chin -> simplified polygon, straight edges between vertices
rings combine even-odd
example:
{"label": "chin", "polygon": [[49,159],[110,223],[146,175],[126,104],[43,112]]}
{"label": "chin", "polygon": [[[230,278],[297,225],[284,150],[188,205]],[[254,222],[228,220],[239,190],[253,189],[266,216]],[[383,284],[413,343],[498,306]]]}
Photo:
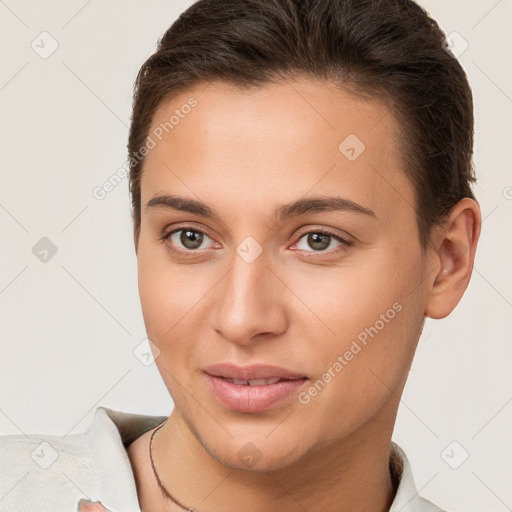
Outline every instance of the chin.
{"label": "chin", "polygon": [[275,447],[259,449],[254,443],[248,442],[236,451],[227,453],[223,450],[216,453],[209,452],[213,457],[221,463],[230,468],[246,471],[251,471],[256,473],[282,470],[298,462],[301,458],[300,453],[296,448],[291,448],[286,451],[280,449],[277,453]]}
{"label": "chin", "polygon": [[222,464],[231,468],[247,471],[262,472],[275,471],[284,469],[298,462],[309,450],[305,447],[301,447],[299,438],[288,432],[282,432],[268,436],[268,430],[262,435],[253,436],[243,435],[235,435],[227,442],[219,442],[218,438],[209,439],[207,434],[204,438],[198,437],[199,441],[205,450],[215,459]]}

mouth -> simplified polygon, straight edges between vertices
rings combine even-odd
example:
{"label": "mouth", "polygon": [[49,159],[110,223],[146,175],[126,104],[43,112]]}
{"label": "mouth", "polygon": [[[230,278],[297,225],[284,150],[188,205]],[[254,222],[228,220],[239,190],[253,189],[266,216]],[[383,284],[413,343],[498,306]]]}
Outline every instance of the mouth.
{"label": "mouth", "polygon": [[[293,380],[299,380],[300,378],[294,379],[287,379],[278,377],[274,377],[265,379],[256,379],[250,380],[231,378],[227,378],[218,376],[216,377],[221,378],[226,381],[236,385],[249,386],[261,386],[275,384],[279,382],[283,382]],[[300,379],[305,379],[305,377],[301,377]]]}
{"label": "mouth", "polygon": [[221,364],[208,367],[203,370],[210,390],[214,396],[224,407],[241,412],[256,413],[275,407],[301,389],[309,379],[305,375],[282,368],[268,365],[254,365],[242,367],[231,364]]}
{"label": "mouth", "polygon": [[[255,364],[243,366],[239,366],[231,363],[221,363],[206,367],[202,370],[213,377],[219,377],[236,381],[240,381],[240,385],[245,383],[241,381],[253,382],[276,379],[290,380],[306,378],[304,374],[273,365],[259,364]],[[264,385],[255,383],[254,385]]]}

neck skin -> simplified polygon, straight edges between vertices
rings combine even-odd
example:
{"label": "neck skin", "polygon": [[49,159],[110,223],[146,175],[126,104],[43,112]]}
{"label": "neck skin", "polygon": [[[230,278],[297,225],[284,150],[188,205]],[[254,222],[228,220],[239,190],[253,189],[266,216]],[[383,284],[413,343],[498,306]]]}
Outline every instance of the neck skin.
{"label": "neck skin", "polygon": [[[281,470],[265,472],[255,472],[233,469],[219,462],[204,449],[175,407],[166,424],[156,433],[153,442],[153,459],[160,479],[169,493],[179,502],[200,512],[224,512],[228,510],[239,510],[242,504],[244,512],[260,512],[264,510],[278,510],[282,512],[295,512],[299,510],[326,510],[337,512],[359,511],[384,512],[388,511],[396,493],[389,470],[390,450],[390,441],[400,397],[400,390],[396,390],[375,416],[349,436],[332,445],[306,455],[298,462]],[[149,461],[149,439],[152,429],[139,444],[139,463],[133,460],[134,447],[130,447],[129,452],[135,472],[141,510],[183,511],[181,507],[174,504],[163,493],[154,479]]]}

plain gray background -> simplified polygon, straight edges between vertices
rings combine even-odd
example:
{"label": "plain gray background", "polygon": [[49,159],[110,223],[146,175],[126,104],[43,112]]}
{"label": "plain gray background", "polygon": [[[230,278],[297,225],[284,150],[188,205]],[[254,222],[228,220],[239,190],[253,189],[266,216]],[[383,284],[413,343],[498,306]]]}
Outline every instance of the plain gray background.
{"label": "plain gray background", "polygon": [[[125,162],[133,82],[141,63],[153,52],[158,38],[191,1],[49,1],[0,0],[2,64],[0,68],[1,156],[0,223],[1,234],[0,275],[0,433],[5,434],[33,433],[62,434],[86,430],[98,405],[140,413],[169,414],[173,405],[154,365],[145,366],[139,359],[144,350],[145,331],[139,302],[127,180],[123,181],[102,200],[93,197],[93,190],[108,180]],[[408,452],[419,492],[447,510],[501,512],[512,508],[512,436],[511,336],[512,318],[512,241],[512,180],[510,155],[512,116],[511,30],[512,4],[511,0],[429,0],[422,3],[445,30],[458,51],[466,48],[459,57],[474,91],[476,126],[475,160],[479,183],[475,189],[483,212],[484,223],[471,284],[456,311],[445,320],[427,321],[402,402],[393,438]],[[43,262],[41,251],[50,250]],[[53,256],[49,245],[58,249]]]}

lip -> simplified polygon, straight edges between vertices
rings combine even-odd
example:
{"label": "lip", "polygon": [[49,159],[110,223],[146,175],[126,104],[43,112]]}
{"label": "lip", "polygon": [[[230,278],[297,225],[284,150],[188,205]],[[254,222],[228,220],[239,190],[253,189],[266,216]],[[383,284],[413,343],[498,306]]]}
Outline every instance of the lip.
{"label": "lip", "polygon": [[285,379],[297,379],[306,377],[305,375],[276,366],[261,364],[256,364],[245,366],[238,366],[231,363],[222,363],[209,366],[203,369],[203,371],[212,376],[217,377],[232,378],[250,380],[263,379],[277,377]]}
{"label": "lip", "polygon": [[[304,375],[275,366],[265,365],[254,365],[242,367],[230,364],[220,364],[207,367],[203,370],[210,389],[216,398],[227,408],[241,412],[252,413],[258,413],[273,407],[299,390],[309,379]],[[254,380],[278,377],[285,380],[270,384],[255,386],[234,384],[225,379],[233,379]]]}

